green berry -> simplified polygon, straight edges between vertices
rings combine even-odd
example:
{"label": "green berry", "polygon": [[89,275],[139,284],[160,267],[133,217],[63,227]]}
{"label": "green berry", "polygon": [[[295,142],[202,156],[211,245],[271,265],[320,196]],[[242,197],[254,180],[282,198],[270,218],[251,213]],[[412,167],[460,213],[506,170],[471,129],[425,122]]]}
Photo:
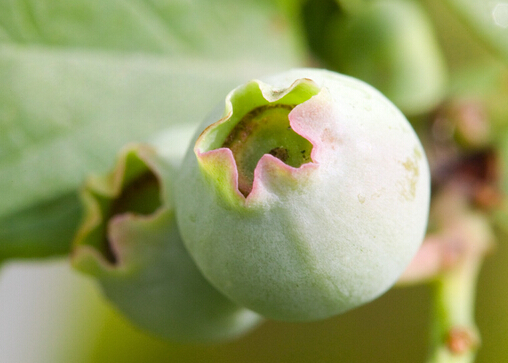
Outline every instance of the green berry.
{"label": "green berry", "polygon": [[172,196],[173,169],[169,163],[168,153],[162,154],[159,150],[147,145],[131,145],[122,151],[113,172],[107,175],[90,178],[82,192],[86,215],[75,241],[72,262],[74,267],[96,278],[107,297],[120,312],[138,327],[157,336],[178,341],[191,342],[215,342],[234,338],[248,331],[259,323],[261,319],[259,315],[230,301],[209,284],[201,274],[185,249],[176,224]]}
{"label": "green berry", "polygon": [[219,290],[232,300],[269,318],[290,321],[306,321],[326,318],[371,301],[393,285],[416,253],[425,234],[430,196],[430,175],[424,151],[415,133],[401,112],[386,98],[372,87],[358,80],[329,71],[313,69],[295,69],[260,81],[254,80],[233,90],[226,98],[224,112],[212,113],[203,124],[181,165],[175,186],[175,199],[178,224],[186,247],[205,277]]}

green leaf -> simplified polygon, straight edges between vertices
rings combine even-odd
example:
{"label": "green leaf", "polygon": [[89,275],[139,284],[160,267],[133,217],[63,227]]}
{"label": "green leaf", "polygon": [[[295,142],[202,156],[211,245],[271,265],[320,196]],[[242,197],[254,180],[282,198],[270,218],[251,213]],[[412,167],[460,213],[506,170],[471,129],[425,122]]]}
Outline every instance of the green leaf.
{"label": "green leaf", "polygon": [[283,21],[270,0],[248,0],[240,2],[232,0],[216,0],[212,1],[198,0],[60,0],[13,0],[0,3],[0,42],[66,48],[102,49],[108,51],[134,52],[168,54],[182,54],[213,57],[221,59],[232,59],[242,55],[247,58],[252,57],[267,61],[269,55],[275,61],[287,61],[280,56],[292,56],[291,52],[285,45],[291,42],[291,36],[284,31]]}
{"label": "green leaf", "polygon": [[[0,3],[0,247],[0,258],[35,255],[39,256],[66,253],[68,249],[68,237],[80,215],[71,197],[86,175],[92,172],[102,172],[110,166],[118,149],[127,142],[146,140],[159,131],[176,124],[198,124],[230,89],[249,79],[298,65],[300,56],[293,48],[294,40],[284,27],[276,24],[278,13],[268,2],[200,1],[165,1],[16,0]],[[60,225],[48,210],[63,211],[66,207],[69,215]],[[13,246],[23,240],[23,252]],[[10,224],[20,226],[6,229]],[[44,235],[44,244],[39,240]]]}
{"label": "green leaf", "polygon": [[361,6],[361,2],[345,1],[351,5],[355,2],[359,10],[351,10],[340,7],[332,0],[323,0],[315,2],[309,1],[306,6],[303,18],[307,30],[309,46],[328,68],[360,79],[375,87],[387,97],[408,116],[412,116],[429,112],[441,102],[446,92],[448,77],[448,70],[432,24],[424,8],[414,1],[394,0],[375,1],[366,6]]}
{"label": "green leaf", "polygon": [[503,57],[505,61],[508,61],[508,3],[501,1],[469,0],[446,0],[446,2],[454,11],[469,27],[482,41],[488,45],[497,53]]}
{"label": "green leaf", "polygon": [[43,202],[12,214],[0,219],[0,260],[10,257],[43,257],[48,254],[48,250],[55,251],[65,251],[69,248],[68,243],[73,237],[77,225],[81,217],[81,211],[76,193],[70,193],[56,198],[47,202]]}

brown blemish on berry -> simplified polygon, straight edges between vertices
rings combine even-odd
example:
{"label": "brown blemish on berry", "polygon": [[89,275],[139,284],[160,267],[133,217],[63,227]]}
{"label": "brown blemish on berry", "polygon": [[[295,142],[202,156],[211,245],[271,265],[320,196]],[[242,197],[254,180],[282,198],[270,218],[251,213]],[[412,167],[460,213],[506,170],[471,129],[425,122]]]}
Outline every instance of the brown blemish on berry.
{"label": "brown blemish on berry", "polygon": [[407,200],[413,200],[416,196],[416,187],[419,177],[419,161],[422,156],[420,150],[415,147],[413,152],[413,156],[406,159],[402,164],[402,165],[406,171],[406,180],[401,183],[402,189],[401,193],[403,197]]}

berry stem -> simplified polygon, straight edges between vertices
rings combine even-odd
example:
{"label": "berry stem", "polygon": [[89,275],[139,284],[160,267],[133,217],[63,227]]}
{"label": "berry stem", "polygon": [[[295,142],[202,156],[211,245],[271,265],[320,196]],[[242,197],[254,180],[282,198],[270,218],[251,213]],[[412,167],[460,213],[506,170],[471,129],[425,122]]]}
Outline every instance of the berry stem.
{"label": "berry stem", "polygon": [[466,197],[451,186],[435,196],[431,216],[438,224],[436,232],[427,236],[422,246],[412,262],[399,281],[398,286],[414,284],[430,281],[433,289],[434,310],[431,333],[430,354],[427,363],[473,363],[480,343],[480,336],[474,320],[476,289],[478,275],[485,255],[493,248],[493,232],[487,216],[478,210],[473,210]]}
{"label": "berry stem", "polygon": [[474,362],[480,343],[480,335],[474,320],[476,289],[479,272],[485,255],[492,250],[493,242],[493,232],[486,215],[478,211],[473,211],[469,205],[461,202],[456,192],[452,192],[446,197],[442,198],[441,202],[449,201],[453,196],[457,204],[453,207],[454,213],[446,218],[442,213],[450,213],[450,202],[447,207],[439,206],[439,200],[437,214],[443,221],[442,234],[448,241],[452,241],[458,246],[456,255],[451,264],[438,275],[433,282],[434,314],[432,326],[431,345],[431,352],[427,363],[467,363]]}
{"label": "berry stem", "polygon": [[432,348],[429,363],[465,363],[474,362],[477,350],[480,342],[479,333],[474,321],[474,307],[477,279],[482,260],[480,256],[471,256],[460,264],[437,279],[434,285],[434,297],[435,301],[433,329],[431,342]]}

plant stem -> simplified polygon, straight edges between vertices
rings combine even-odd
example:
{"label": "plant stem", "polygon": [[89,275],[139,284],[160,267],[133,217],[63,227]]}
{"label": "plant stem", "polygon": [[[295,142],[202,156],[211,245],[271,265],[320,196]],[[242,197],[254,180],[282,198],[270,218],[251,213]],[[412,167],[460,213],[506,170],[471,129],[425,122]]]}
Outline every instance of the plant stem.
{"label": "plant stem", "polygon": [[434,289],[435,297],[435,318],[432,335],[433,351],[428,363],[465,363],[474,362],[477,349],[479,345],[479,336],[477,328],[474,322],[474,306],[477,276],[481,262],[480,258],[469,260],[457,268],[442,275],[435,283]]}
{"label": "plant stem", "polygon": [[469,363],[474,362],[477,350],[480,344],[480,336],[474,320],[474,311],[477,279],[484,256],[490,249],[492,245],[492,238],[486,217],[471,213],[464,218],[460,224],[465,227],[461,235],[464,248],[463,255],[455,265],[438,276],[434,282],[434,319],[431,343],[431,354],[427,363]]}

